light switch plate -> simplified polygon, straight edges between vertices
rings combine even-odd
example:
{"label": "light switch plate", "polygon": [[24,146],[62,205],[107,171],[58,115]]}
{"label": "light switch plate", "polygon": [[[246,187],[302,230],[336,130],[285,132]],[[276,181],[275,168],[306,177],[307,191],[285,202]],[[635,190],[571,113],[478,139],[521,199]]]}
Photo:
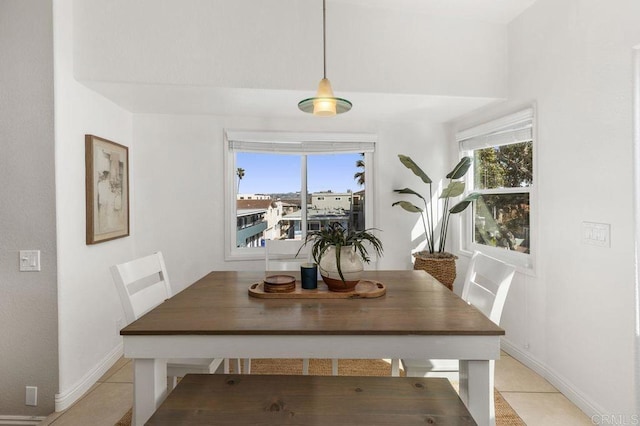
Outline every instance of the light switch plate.
{"label": "light switch plate", "polygon": [[582,222],[582,243],[584,244],[593,245],[601,247],[610,247],[610,229],[611,225],[602,223],[586,222]]}
{"label": "light switch plate", "polygon": [[19,255],[19,259],[20,271],[41,271],[40,260],[40,250],[20,250]]}

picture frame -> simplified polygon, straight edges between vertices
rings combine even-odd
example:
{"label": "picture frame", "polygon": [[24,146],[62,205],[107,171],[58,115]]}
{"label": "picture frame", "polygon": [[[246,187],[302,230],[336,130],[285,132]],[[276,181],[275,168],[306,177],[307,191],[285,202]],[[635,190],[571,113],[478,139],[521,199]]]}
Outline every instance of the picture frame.
{"label": "picture frame", "polygon": [[128,236],[130,232],[129,219],[129,168],[128,147],[122,145],[94,135],[86,134],[85,139],[85,175],[86,197],[86,244],[90,245]]}

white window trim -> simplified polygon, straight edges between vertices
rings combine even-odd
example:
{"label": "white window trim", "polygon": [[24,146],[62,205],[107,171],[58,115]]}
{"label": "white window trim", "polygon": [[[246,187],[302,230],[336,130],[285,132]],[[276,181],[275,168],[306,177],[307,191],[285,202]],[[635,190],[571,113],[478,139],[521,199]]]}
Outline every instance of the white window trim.
{"label": "white window trim", "polygon": [[[304,155],[304,152],[325,153],[356,153],[364,152],[368,183],[365,201],[365,227],[370,228],[374,227],[374,162],[374,153],[377,135],[369,133],[331,132],[288,132],[228,130],[223,133],[224,185],[224,215],[224,230],[225,261],[264,260],[264,251],[263,247],[243,248],[236,248],[236,220],[235,179],[232,173],[236,170],[235,157],[232,149],[232,145],[244,151],[259,152],[282,152]],[[301,167],[301,188],[306,186],[306,162],[303,161]],[[302,199],[301,208],[306,210],[306,200]],[[303,220],[302,229],[306,233],[306,220]]]}
{"label": "white window trim", "polygon": [[[472,127],[459,131],[455,134],[461,156],[466,155],[472,150],[490,146],[483,143],[483,136],[492,133],[497,129],[504,129],[527,120],[531,122],[530,130],[533,143],[532,167],[533,171],[533,185],[528,187],[530,208],[530,247],[529,254],[521,253],[476,243],[472,241],[472,209],[463,212],[459,222],[459,255],[471,256],[474,251],[480,251],[492,256],[503,260],[516,266],[519,272],[533,276],[537,275],[537,254],[539,237],[537,190],[539,183],[539,177],[537,163],[538,144],[537,139],[537,114],[535,104],[530,106],[503,114],[494,119]],[[497,190],[483,190],[482,193],[498,193],[523,192],[522,188],[506,188]],[[473,186],[473,174],[469,173],[465,178],[466,187],[465,196],[474,191]],[[519,142],[516,137],[511,143]]]}

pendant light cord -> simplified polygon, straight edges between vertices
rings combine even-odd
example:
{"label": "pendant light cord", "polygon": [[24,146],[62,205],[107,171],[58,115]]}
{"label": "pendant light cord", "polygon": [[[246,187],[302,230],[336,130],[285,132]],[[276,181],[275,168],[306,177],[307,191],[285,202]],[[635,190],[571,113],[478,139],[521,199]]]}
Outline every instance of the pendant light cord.
{"label": "pendant light cord", "polygon": [[323,0],[323,76],[326,80],[326,0]]}
{"label": "pendant light cord", "polygon": [[323,78],[318,85],[316,96],[304,99],[298,103],[298,108],[305,113],[311,113],[317,116],[332,116],[350,111],[352,107],[352,103],[346,99],[335,97],[331,88],[331,84],[327,78],[326,37],[326,0],[322,0],[322,25],[323,71]]}

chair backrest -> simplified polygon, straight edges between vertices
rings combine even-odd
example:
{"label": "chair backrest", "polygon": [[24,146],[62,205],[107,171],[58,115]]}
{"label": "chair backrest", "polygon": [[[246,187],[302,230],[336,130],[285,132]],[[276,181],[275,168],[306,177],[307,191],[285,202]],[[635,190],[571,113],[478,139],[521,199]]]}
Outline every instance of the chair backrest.
{"label": "chair backrest", "polygon": [[[265,240],[265,271],[273,271],[298,270],[301,264],[310,262],[310,245],[303,246],[303,241],[299,240]],[[300,253],[296,256],[299,249]]]}
{"label": "chair backrest", "polygon": [[132,322],[172,296],[172,291],[161,251],[151,255],[113,266],[110,269],[115,284],[126,316],[127,324]]}
{"label": "chair backrest", "polygon": [[516,268],[514,266],[479,252],[475,252],[470,261],[462,291],[462,299],[466,301],[477,308],[496,324],[499,324],[505,302]]}

